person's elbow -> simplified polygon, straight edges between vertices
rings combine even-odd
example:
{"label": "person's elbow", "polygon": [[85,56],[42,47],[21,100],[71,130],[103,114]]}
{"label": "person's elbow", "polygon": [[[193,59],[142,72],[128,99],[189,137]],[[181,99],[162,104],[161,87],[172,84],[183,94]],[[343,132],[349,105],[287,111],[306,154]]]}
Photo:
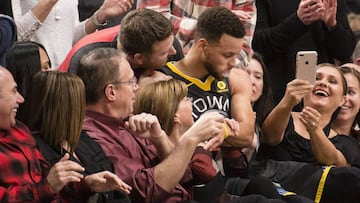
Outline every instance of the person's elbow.
{"label": "person's elbow", "polygon": [[263,133],[260,138],[260,142],[263,144],[266,144],[271,146],[275,146],[279,145],[282,141],[282,137],[276,137],[272,136],[267,133]]}

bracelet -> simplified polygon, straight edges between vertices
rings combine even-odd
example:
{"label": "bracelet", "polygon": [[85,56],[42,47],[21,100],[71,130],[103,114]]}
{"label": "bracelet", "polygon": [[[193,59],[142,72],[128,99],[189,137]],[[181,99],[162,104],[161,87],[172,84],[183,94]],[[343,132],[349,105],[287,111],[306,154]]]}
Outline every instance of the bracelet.
{"label": "bracelet", "polygon": [[225,123],[223,123],[223,127],[225,134],[225,139],[229,136],[229,132],[227,127]]}
{"label": "bracelet", "polygon": [[103,22],[105,23],[100,23],[98,20],[97,13],[98,15],[98,10],[93,14],[92,19],[92,21],[97,27],[102,26],[103,26],[107,25],[107,21]]}

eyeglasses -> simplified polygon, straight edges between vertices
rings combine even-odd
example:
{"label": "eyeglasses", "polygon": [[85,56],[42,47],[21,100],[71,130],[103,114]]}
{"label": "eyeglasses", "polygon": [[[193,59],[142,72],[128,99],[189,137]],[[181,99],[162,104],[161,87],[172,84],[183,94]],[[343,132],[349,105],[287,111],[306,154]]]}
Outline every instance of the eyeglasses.
{"label": "eyeglasses", "polygon": [[123,84],[132,85],[133,88],[137,86],[137,82],[138,82],[137,78],[134,76],[133,78],[128,81],[123,82],[117,81],[111,82],[113,83],[107,83],[109,84],[118,85]]}

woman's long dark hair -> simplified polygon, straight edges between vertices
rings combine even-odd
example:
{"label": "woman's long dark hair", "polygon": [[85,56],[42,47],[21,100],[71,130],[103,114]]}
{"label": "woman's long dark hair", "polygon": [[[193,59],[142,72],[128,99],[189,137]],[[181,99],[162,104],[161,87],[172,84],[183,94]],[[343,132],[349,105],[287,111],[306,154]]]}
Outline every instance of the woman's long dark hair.
{"label": "woman's long dark hair", "polygon": [[[17,89],[20,94],[26,99],[29,86],[33,76],[41,70],[40,51],[40,47],[47,53],[43,45],[36,42],[30,41],[23,41],[21,42],[15,42],[11,48],[7,51],[6,56],[6,67],[13,76],[15,81],[17,84]],[[18,111],[17,115],[17,119],[21,121],[23,120],[23,105],[20,105]]]}
{"label": "woman's long dark hair", "polygon": [[16,81],[18,90],[21,95],[26,99],[26,92],[32,77],[41,70],[40,52],[39,49],[41,48],[47,53],[43,45],[36,42],[30,41],[23,41],[21,42],[15,42],[11,48],[7,51],[6,56],[6,68],[10,71],[13,76],[15,81]]}
{"label": "woman's long dark hair", "polygon": [[253,108],[254,112],[256,112],[256,122],[261,126],[266,117],[272,109],[274,107],[273,98],[273,94],[271,86],[271,80],[269,71],[267,69],[262,57],[259,53],[255,52],[252,58],[258,61],[260,64],[262,68],[263,72],[263,89],[262,94],[258,100],[254,103]]}

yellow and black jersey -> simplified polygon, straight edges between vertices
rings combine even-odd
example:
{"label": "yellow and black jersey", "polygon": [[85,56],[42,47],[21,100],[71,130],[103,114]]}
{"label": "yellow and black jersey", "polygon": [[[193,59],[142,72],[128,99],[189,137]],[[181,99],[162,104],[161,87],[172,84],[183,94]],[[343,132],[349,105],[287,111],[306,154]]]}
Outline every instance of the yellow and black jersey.
{"label": "yellow and black jersey", "polygon": [[165,74],[170,75],[175,79],[181,80],[187,84],[188,90],[188,98],[191,99],[193,106],[193,117],[195,121],[204,113],[210,111],[218,111],[226,117],[230,118],[231,95],[230,90],[228,78],[218,79],[210,75],[207,76],[201,80],[197,78],[191,77],[185,74],[175,67],[173,63],[168,62],[165,67],[158,69]]}

